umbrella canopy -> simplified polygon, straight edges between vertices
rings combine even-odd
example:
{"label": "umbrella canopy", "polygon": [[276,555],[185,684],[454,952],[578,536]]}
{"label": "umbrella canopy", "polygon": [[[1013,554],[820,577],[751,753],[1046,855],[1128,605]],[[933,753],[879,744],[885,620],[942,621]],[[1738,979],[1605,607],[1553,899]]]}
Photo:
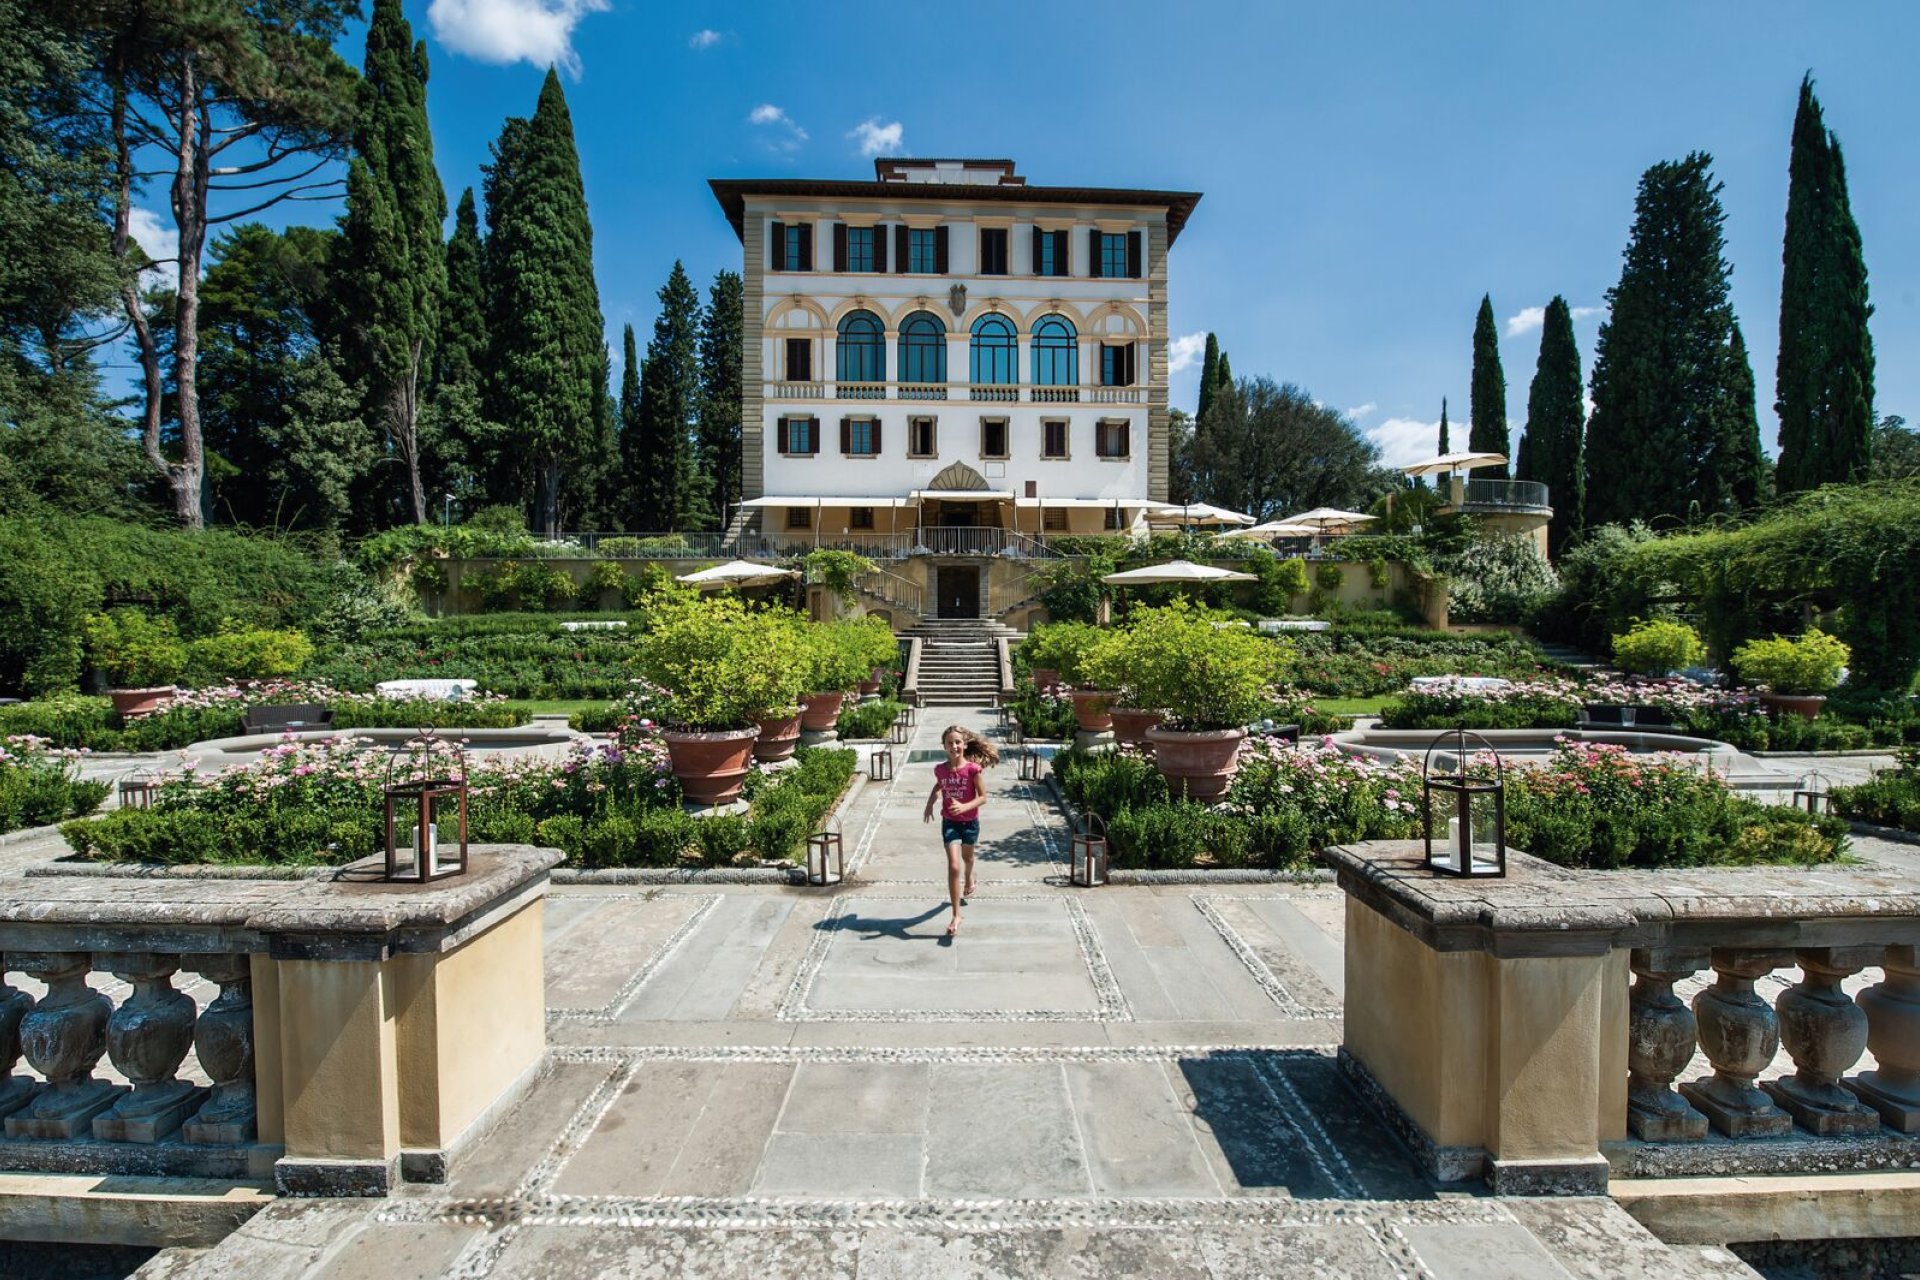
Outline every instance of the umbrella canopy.
{"label": "umbrella canopy", "polygon": [[1199,564],[1184,560],[1175,560],[1170,562],[1104,575],[1101,581],[1114,585],[1129,585],[1199,583],[1258,580],[1256,575]]}
{"label": "umbrella canopy", "polygon": [[1148,519],[1153,523],[1200,526],[1251,525],[1257,522],[1254,517],[1209,504],[1196,502],[1188,504],[1167,504],[1149,512]]}
{"label": "umbrella canopy", "polygon": [[766,585],[799,575],[797,571],[764,564],[736,560],[731,562],[677,577],[676,581],[704,588],[743,587]]}
{"label": "umbrella canopy", "polygon": [[1220,535],[1221,539],[1250,537],[1265,538],[1294,537],[1310,537],[1320,532],[1316,526],[1283,521],[1265,522],[1248,528],[1236,529]]}
{"label": "umbrella canopy", "polygon": [[1491,466],[1505,465],[1508,461],[1505,455],[1492,452],[1456,452],[1442,455],[1415,463],[1400,469],[1407,475],[1413,477],[1447,473],[1458,471],[1464,472]]}
{"label": "umbrella canopy", "polygon": [[1334,528],[1371,521],[1377,518],[1366,514],[1324,507],[1320,507],[1301,514],[1285,517],[1282,523],[1309,526],[1319,532]]}

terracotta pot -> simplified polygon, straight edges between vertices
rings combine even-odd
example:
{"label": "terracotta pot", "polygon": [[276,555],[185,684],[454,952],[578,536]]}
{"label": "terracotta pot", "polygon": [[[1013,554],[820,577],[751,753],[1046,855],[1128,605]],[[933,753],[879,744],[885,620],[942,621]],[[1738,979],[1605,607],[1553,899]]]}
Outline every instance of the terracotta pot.
{"label": "terracotta pot", "polygon": [[1226,792],[1238,768],[1238,753],[1247,732],[1240,728],[1194,732],[1176,731],[1156,726],[1147,731],[1146,737],[1153,746],[1156,764],[1175,798],[1184,797],[1203,802],[1214,802]]}
{"label": "terracotta pot", "polygon": [[1031,676],[1037,688],[1043,692],[1057,686],[1060,682],[1060,674],[1058,669],[1037,667],[1031,669]]}
{"label": "terracotta pot", "polygon": [[1768,692],[1759,695],[1762,704],[1779,713],[1796,715],[1809,720],[1817,718],[1827,700],[1826,695],[1799,695]]}
{"label": "terracotta pot", "polygon": [[793,757],[799,742],[801,729],[801,712],[782,717],[755,717],[760,729],[753,748],[754,759],[764,761],[784,760]]}
{"label": "terracotta pot", "polygon": [[672,768],[686,799],[701,804],[727,804],[739,797],[759,731],[756,727],[739,730],[712,732],[664,732],[663,737],[668,747]]}
{"label": "terracotta pot", "polygon": [[860,699],[864,700],[876,697],[881,686],[881,681],[875,679],[858,681],[857,692]]}
{"label": "terracotta pot", "polygon": [[806,695],[802,701],[801,725],[804,730],[816,732],[835,729],[846,695],[844,692],[823,692]]}
{"label": "terracotta pot", "polygon": [[141,688],[116,688],[107,691],[116,712],[123,718],[151,714],[164,708],[173,699],[175,688],[169,685],[164,686]]}
{"label": "terracotta pot", "polygon": [[1137,745],[1147,744],[1148,731],[1165,719],[1162,711],[1114,707],[1110,711],[1112,725],[1117,741],[1124,744]]}
{"label": "terracotta pot", "polygon": [[1106,732],[1113,727],[1111,709],[1118,695],[1112,691],[1089,690],[1074,690],[1071,694],[1077,725],[1081,731],[1093,733]]}

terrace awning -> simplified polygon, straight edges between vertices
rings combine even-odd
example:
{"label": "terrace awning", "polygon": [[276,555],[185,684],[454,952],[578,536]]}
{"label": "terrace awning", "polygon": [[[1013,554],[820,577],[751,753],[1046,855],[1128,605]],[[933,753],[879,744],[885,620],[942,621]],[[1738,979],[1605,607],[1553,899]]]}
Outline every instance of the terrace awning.
{"label": "terrace awning", "polygon": [[795,507],[802,508],[848,508],[853,507],[902,508],[918,505],[915,497],[890,495],[886,496],[822,496],[764,497],[747,500],[740,505],[755,508]]}
{"label": "terrace awning", "polygon": [[976,490],[920,489],[911,491],[910,496],[916,502],[931,499],[966,502],[971,501],[1014,501],[1014,495],[1011,491],[993,490]]}
{"label": "terrace awning", "polygon": [[1016,507],[1022,509],[1050,508],[1099,509],[1156,509],[1164,505],[1150,500],[1138,498],[1058,498],[1022,497],[1015,500]]}

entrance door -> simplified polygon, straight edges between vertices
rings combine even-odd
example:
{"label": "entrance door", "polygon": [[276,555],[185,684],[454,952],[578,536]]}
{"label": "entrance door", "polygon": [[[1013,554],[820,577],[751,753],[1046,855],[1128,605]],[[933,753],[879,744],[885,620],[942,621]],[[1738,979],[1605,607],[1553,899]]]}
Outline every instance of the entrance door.
{"label": "entrance door", "polygon": [[975,618],[980,616],[979,606],[980,569],[972,566],[950,566],[937,568],[937,616],[941,618]]}

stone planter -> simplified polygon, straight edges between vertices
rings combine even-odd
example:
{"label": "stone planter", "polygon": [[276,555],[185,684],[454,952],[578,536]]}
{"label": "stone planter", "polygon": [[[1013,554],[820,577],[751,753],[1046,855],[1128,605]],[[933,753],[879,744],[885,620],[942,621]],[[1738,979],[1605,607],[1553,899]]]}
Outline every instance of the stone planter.
{"label": "stone planter", "polygon": [[1237,770],[1239,750],[1247,732],[1240,728],[1193,732],[1177,731],[1155,726],[1147,731],[1146,738],[1153,746],[1156,765],[1168,782],[1172,795],[1209,803],[1219,799],[1227,790]]}
{"label": "stone planter", "polygon": [[1113,730],[1111,709],[1118,696],[1115,692],[1094,690],[1074,690],[1071,694],[1077,725],[1082,732],[1093,733],[1104,733]]}
{"label": "stone planter", "polygon": [[857,690],[859,699],[863,701],[877,698],[882,681],[876,679],[858,681]]}
{"label": "stone planter", "polygon": [[829,731],[835,728],[846,696],[844,692],[820,692],[806,695],[802,701],[801,724],[802,729],[809,732]]}
{"label": "stone planter", "polygon": [[151,714],[163,709],[173,698],[175,691],[173,685],[141,688],[115,688],[107,691],[115,711],[123,718]]}
{"label": "stone planter", "polygon": [[796,712],[788,716],[770,717],[755,717],[760,730],[753,746],[754,759],[770,762],[789,759],[793,756],[800,741],[801,729],[801,712]]}
{"label": "stone planter", "polygon": [[1043,692],[1050,690],[1060,684],[1060,674],[1059,669],[1035,667],[1030,670],[1032,678],[1037,689]]}
{"label": "stone planter", "polygon": [[1147,741],[1148,731],[1165,719],[1162,711],[1116,707],[1110,710],[1112,727],[1118,742],[1131,745],[1152,745]]}
{"label": "stone planter", "polygon": [[714,805],[730,803],[738,797],[748,770],[759,728],[712,732],[690,732],[668,731],[662,734],[669,750],[672,768],[686,799],[701,804]]}
{"label": "stone planter", "polygon": [[1792,714],[1811,720],[1818,717],[1827,699],[1825,695],[1802,695],[1767,692],[1759,695],[1762,704],[1779,714]]}

